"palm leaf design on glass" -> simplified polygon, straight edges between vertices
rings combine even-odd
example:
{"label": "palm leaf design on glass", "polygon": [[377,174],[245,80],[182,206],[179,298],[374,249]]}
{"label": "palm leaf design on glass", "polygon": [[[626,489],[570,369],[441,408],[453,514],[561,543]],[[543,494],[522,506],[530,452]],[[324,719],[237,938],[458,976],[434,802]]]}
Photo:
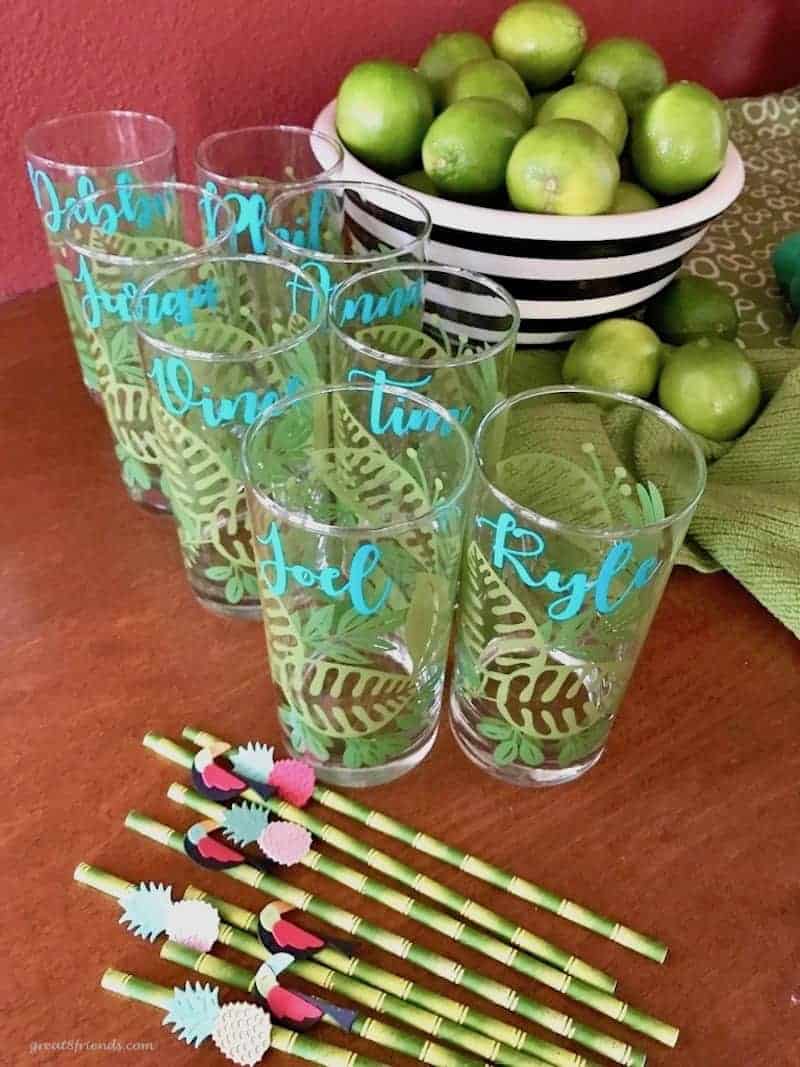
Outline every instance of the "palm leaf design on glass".
{"label": "palm leaf design on glass", "polygon": [[[416,528],[381,541],[381,561],[365,579],[365,588],[375,600],[390,577],[392,589],[384,608],[369,617],[344,604],[320,603],[311,597],[286,605],[262,584],[262,597],[273,676],[281,691],[284,704],[280,714],[294,750],[323,763],[339,756],[348,768],[374,766],[401,753],[430,726],[430,717],[418,712],[422,699],[440,698],[441,682],[427,677],[448,635],[450,618],[444,607],[453,601],[450,586],[436,571],[455,572],[460,545],[458,523],[450,523],[443,507],[438,530]],[[298,509],[311,489],[304,473],[310,456],[317,476],[331,496],[320,505],[316,493],[312,511],[317,518],[350,526],[395,521],[399,509],[410,517],[434,510],[443,492],[442,479],[425,471],[414,448],[407,449],[400,459],[390,457],[377,439],[366,431],[339,397],[332,399],[333,427],[321,419],[317,423],[304,407],[291,408],[282,415],[265,453],[256,458],[256,474],[278,479]],[[399,670],[395,658],[397,643],[401,642],[412,664]],[[283,532],[284,544],[291,544],[292,530]]]}
{"label": "palm leaf design on glass", "polygon": [[69,269],[64,264],[55,264],[55,272],[81,370],[83,380],[88,390],[95,391],[99,388],[95,357],[88,334],[88,328],[82,311],[74,277]]}

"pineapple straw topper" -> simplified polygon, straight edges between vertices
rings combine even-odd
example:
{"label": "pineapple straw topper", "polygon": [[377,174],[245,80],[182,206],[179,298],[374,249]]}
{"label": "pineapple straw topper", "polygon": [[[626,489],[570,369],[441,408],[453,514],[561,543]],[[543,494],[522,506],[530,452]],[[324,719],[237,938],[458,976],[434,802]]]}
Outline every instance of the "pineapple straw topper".
{"label": "pineapple straw topper", "polygon": [[[329,902],[298,889],[247,863],[243,863],[225,870],[227,875],[272,897],[277,897],[327,922],[378,946],[402,959],[406,959],[497,1004],[627,1067],[643,1067],[647,1057],[644,1052],[581,1023],[473,970],[374,924]],[[126,827],[178,852],[184,852],[184,834],[133,810],[125,819]],[[525,1035],[524,1048],[557,1067],[574,1066],[579,1060],[574,1054],[545,1043],[528,1044],[529,1035]],[[357,873],[358,883],[365,878]]]}
{"label": "pineapple straw topper", "polygon": [[[316,786],[313,790],[313,798],[316,802],[433,857],[532,904],[588,929],[658,963],[664,963],[668,953],[667,946],[649,936],[637,932],[612,919],[601,915],[526,880],[468,854],[326,787]],[[182,732],[183,737],[200,747],[228,744],[211,734],[188,726]],[[247,748],[257,747],[251,743]],[[234,751],[243,752],[243,747]]]}
{"label": "pineapple straw topper", "polygon": [[218,989],[212,985],[187,982],[183,988],[168,989],[125,972],[108,968],[100,979],[102,988],[119,995],[160,1009],[165,1012],[164,1025],[171,1027],[178,1037],[191,1047],[199,1047],[209,1037],[227,1059],[243,1067],[255,1067],[271,1048],[326,1067],[387,1067],[384,1063],[273,1025],[267,1012],[255,1004],[243,1002],[220,1004]]}
{"label": "pineapple straw topper", "polygon": [[[624,1002],[556,969],[538,961],[501,942],[459,922],[444,913],[428,907],[310,849],[299,862],[368,896],[445,934],[582,1003],[670,1046],[676,1043],[679,1032],[676,1028],[637,1010]],[[230,817],[231,813],[174,783],[168,792],[170,797],[224,824]],[[257,803],[265,804],[278,813],[296,817],[322,838],[330,840],[330,829],[300,811],[287,811],[287,806],[251,791]],[[361,859],[371,851],[362,843],[340,834],[339,847]],[[176,759],[182,754],[181,762],[185,764],[192,755],[176,745],[163,749],[162,754],[172,753]],[[410,877],[405,880],[414,887],[420,880],[411,869],[407,869]],[[456,908],[460,915],[467,914],[469,902],[462,898],[462,906]],[[249,770],[254,770],[251,759]]]}
{"label": "pineapple straw topper", "polygon": [[[340,1008],[318,998],[286,989],[277,980],[282,971],[295,968],[297,975],[324,988],[339,988],[339,992],[370,1007],[395,1015],[403,1021],[416,1011],[395,998],[388,998],[360,982],[340,976],[320,965],[298,962],[287,953],[271,954],[258,939],[219,921],[217,910],[207,902],[189,898],[171,905],[171,887],[142,883],[136,886],[99,869],[81,863],[75,870],[75,879],[118,900],[124,911],[120,922],[129,926],[131,933],[151,941],[165,932],[162,919],[165,912],[183,905],[204,907],[216,917],[220,941],[261,962],[258,970],[250,972],[191,946],[187,941],[167,940],[161,950],[162,957],[226,984],[256,995],[274,1020],[293,1030],[304,1032],[321,1021],[436,1067],[476,1067],[482,1061],[455,1053],[429,1040],[424,1040],[352,1010]],[[476,1052],[473,1034],[452,1026],[457,1043]],[[517,1062],[522,1067],[544,1067],[542,1061],[519,1055]],[[495,1050],[492,1042],[483,1042],[490,1053]],[[435,1022],[437,1017],[422,1013],[428,1016],[426,1023]],[[434,1032],[418,1023],[418,1028]]]}

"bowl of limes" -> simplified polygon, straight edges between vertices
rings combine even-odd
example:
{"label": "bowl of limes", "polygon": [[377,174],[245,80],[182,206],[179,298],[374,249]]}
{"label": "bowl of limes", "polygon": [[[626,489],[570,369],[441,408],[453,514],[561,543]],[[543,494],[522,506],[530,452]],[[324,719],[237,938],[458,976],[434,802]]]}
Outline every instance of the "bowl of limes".
{"label": "bowl of limes", "polygon": [[[497,279],[516,298],[521,311],[520,344],[534,346],[570,341],[581,331],[611,315],[632,315],[670,282],[711,221],[737,199],[744,182],[744,167],[736,149],[729,141],[725,105],[705,87],[689,81],[669,82],[663,60],[645,41],[630,37],[609,38],[587,47],[587,29],[576,11],[556,0],[522,0],[501,13],[489,41],[468,30],[442,34],[428,45],[414,68],[390,59],[365,60],[346,74],[336,98],[317,116],[316,129],[339,138],[345,146],[344,179],[404,185],[424,203],[434,221],[428,257],[434,261],[466,267]],[[359,225],[365,241],[378,243],[388,224],[402,231],[405,221],[359,200]],[[474,318],[490,318],[475,295]]]}

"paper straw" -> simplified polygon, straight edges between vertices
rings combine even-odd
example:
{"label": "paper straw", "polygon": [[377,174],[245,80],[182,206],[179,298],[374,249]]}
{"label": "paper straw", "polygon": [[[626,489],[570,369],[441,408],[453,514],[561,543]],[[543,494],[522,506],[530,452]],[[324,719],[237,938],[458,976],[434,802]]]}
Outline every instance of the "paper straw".
{"label": "paper straw", "polygon": [[[332,925],[413,963],[504,1008],[516,1013],[627,1067],[642,1067],[646,1061],[645,1053],[580,1023],[462,965],[375,925],[331,903],[281,881],[270,874],[244,863],[227,869],[223,873],[256,889],[273,899],[279,899]],[[137,812],[130,812],[125,821],[127,827],[177,851],[184,852],[182,834]],[[556,1067],[575,1062],[572,1054],[552,1046],[549,1048],[525,1048]]]}
{"label": "paper straw", "polygon": [[[551,892],[531,882],[468,854],[326,787],[316,786],[313,796],[317,802],[428,855],[468,873],[481,880],[606,938],[659,963],[664,963],[669,950],[662,942],[631,929],[618,922]],[[187,726],[182,732],[184,737],[202,748],[221,741],[213,735]]]}
{"label": "paper straw", "polygon": [[[439,996],[395,975],[328,949],[322,949],[310,960],[298,960],[289,970],[305,980],[362,1004],[372,1010],[393,1016],[421,1031],[467,1049],[474,1054],[503,1067],[546,1067],[545,1061],[520,1052],[496,1040],[457,1024],[419,1005]],[[182,899],[202,900],[211,904],[228,922],[221,923],[219,942],[260,960],[267,959],[270,954],[259,939],[246,931],[258,929],[258,915],[189,886]],[[451,1000],[457,1015],[469,1012],[479,1014]],[[408,987],[413,987],[416,997],[409,995]],[[393,995],[390,989],[396,989],[399,995]],[[379,986],[375,980],[376,974],[381,982]]]}
{"label": "paper straw", "polygon": [[[642,1012],[620,1000],[524,954],[502,942],[493,939],[446,914],[430,907],[312,849],[300,862],[304,865],[403,915],[408,916],[461,944],[476,950],[529,977],[533,978],[573,999],[670,1047],[676,1044],[679,1034],[676,1028]],[[169,798],[221,823],[227,811],[225,807],[178,783],[173,783],[168,790]]]}
{"label": "paper straw", "polygon": [[[306,1034],[295,1033],[273,1025],[271,1029],[271,1047],[286,1054],[328,1067],[388,1067],[384,1063],[323,1042]],[[165,987],[150,982],[125,972],[108,968],[100,979],[102,988],[118,995],[168,1011],[172,1004],[173,992]]]}
{"label": "paper straw", "polygon": [[[373,1042],[386,1049],[398,1052],[418,1061],[438,1067],[479,1067],[482,1061],[448,1049],[431,1041],[426,1041],[366,1016],[358,1016],[351,1031],[362,1038]],[[203,953],[168,940],[161,949],[161,957],[220,982],[248,992],[255,973],[207,953]]]}
{"label": "paper straw", "polygon": [[[434,1014],[374,988],[355,978],[339,974],[318,962],[319,954],[312,960],[296,960],[288,972],[326,990],[330,990],[374,1011],[392,1016],[421,1031],[467,1049],[485,1061],[517,1067],[546,1067],[544,1061],[504,1048],[499,1042],[489,1040]],[[358,1035],[427,1063],[448,1067],[480,1063],[477,1059],[454,1054],[429,1040],[424,1042],[391,1028],[384,1031],[376,1020],[361,1015],[353,1029]],[[165,957],[222,981],[249,991],[253,975],[238,968],[224,974],[221,968],[230,966],[212,955],[214,970],[204,970],[196,965],[202,953],[179,959],[175,956],[186,946],[170,942],[168,951],[161,952]],[[81,862],[74,872],[74,879],[119,901],[137,886],[103,870]],[[260,961],[267,961],[272,956],[258,938],[225,922],[220,922],[218,942]],[[205,900],[215,908],[217,903],[199,890],[187,890],[182,899]],[[245,912],[247,919],[252,919],[257,930],[258,917],[254,914]],[[396,976],[390,976],[396,981],[402,983]]]}
{"label": "paper straw", "polygon": [[[483,927],[512,945],[603,991],[613,993],[616,987],[615,979],[511,921],[379,850],[329,824],[325,824],[306,812],[274,797],[266,800],[252,788],[242,794],[243,799],[267,807],[281,818],[304,826],[320,839],[454,912],[464,919]],[[158,754],[188,769],[192,767],[194,754],[159,734],[147,733],[143,743]]]}

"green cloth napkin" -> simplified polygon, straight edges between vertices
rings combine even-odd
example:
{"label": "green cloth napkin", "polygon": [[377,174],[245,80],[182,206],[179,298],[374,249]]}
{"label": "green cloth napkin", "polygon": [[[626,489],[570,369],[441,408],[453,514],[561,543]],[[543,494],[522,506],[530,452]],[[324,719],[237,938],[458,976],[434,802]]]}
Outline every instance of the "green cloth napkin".
{"label": "green cloth napkin", "polygon": [[[707,485],[678,561],[704,573],[726,569],[796,635],[800,638],[800,350],[791,347],[792,314],[776,284],[770,260],[773,247],[786,233],[800,228],[800,87],[781,94],[729,101],[731,136],[745,160],[747,179],[743,195],[708,231],[685,265],[688,270],[722,284],[736,299],[741,318],[739,337],[760,372],[766,403],[753,425],[736,441],[722,445],[699,438],[710,466]],[[562,352],[538,349],[518,351],[511,375],[511,392],[561,382]]]}

